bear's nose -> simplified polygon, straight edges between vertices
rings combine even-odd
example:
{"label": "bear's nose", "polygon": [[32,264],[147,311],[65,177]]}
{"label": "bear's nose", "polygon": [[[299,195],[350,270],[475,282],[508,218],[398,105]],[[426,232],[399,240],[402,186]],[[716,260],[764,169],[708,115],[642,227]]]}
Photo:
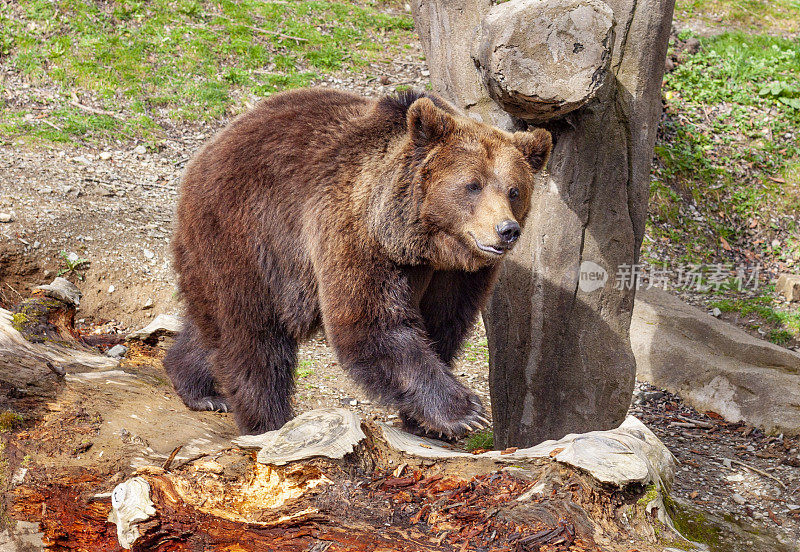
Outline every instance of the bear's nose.
{"label": "bear's nose", "polygon": [[502,241],[508,244],[514,243],[519,238],[521,231],[519,224],[513,220],[507,219],[496,225],[496,230]]}

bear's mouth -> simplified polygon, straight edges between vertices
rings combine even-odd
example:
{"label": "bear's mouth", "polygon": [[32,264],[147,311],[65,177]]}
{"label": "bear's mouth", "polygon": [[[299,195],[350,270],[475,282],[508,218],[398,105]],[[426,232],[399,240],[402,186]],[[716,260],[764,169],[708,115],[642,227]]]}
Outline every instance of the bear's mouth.
{"label": "bear's mouth", "polygon": [[508,249],[507,248],[490,245],[486,245],[480,242],[475,235],[470,232],[471,237],[473,237],[477,247],[482,251],[495,255],[501,256],[501,255],[505,254]]}

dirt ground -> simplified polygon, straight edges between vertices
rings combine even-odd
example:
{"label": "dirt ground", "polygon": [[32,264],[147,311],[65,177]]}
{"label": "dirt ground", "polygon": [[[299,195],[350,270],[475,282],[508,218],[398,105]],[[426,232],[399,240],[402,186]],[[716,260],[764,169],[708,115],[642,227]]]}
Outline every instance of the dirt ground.
{"label": "dirt ground", "polygon": [[[169,243],[180,172],[194,151],[218,129],[209,125],[174,130],[159,152],[149,152],[130,144],[107,148],[0,145],[0,213],[11,214],[12,222],[0,223],[0,306],[8,308],[26,296],[33,286],[48,282],[68,265],[62,255],[73,253],[88,261],[88,268],[65,273],[83,291],[83,300],[78,314],[80,326],[121,334],[143,325],[159,313],[179,313],[180,307],[170,267]],[[726,423],[712,415],[702,415],[684,406],[679,398],[639,384],[631,411],[657,433],[680,462],[674,488],[676,496],[738,524],[777,531],[788,542],[800,542],[800,441],[797,437],[767,436],[752,427]],[[298,371],[296,410],[303,411],[322,406],[346,406],[371,417],[387,420],[397,419],[395,413],[377,406],[343,373],[321,334],[302,346]],[[371,71],[388,78],[365,81],[358,75],[339,75],[319,84],[375,95],[393,92],[397,83],[424,86],[428,75],[414,48],[407,57]],[[457,363],[454,372],[489,404],[487,354],[484,330],[478,326]],[[230,415],[216,414],[229,422]]]}

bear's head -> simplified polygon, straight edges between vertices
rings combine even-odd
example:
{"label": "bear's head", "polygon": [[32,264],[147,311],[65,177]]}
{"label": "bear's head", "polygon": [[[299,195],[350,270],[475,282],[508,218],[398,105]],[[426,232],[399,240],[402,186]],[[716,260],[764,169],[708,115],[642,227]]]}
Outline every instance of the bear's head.
{"label": "bear's head", "polygon": [[419,216],[429,240],[429,259],[436,269],[474,270],[498,262],[513,248],[519,237],[530,207],[534,184],[534,175],[546,166],[552,146],[551,134],[544,129],[522,132],[509,133],[459,115],[445,104],[438,106],[429,98],[421,97],[410,106],[407,113],[407,130],[417,163],[415,178],[423,196]]}

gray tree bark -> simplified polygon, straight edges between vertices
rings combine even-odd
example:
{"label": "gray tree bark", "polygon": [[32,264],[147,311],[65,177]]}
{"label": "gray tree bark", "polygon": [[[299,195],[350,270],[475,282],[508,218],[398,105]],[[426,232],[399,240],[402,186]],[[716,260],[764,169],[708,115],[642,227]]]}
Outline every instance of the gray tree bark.
{"label": "gray tree bark", "polygon": [[[553,133],[556,144],[519,244],[507,261],[484,316],[490,351],[490,382],[496,447],[527,446],[573,433],[609,429],[621,424],[629,405],[635,377],[635,363],[628,335],[635,291],[629,267],[637,262],[644,231],[654,139],[661,110],[660,91],[674,0],[521,0],[494,5],[488,0],[415,0],[413,11],[436,91],[463,109],[468,115],[509,130],[543,125]],[[627,275],[620,290],[617,274]]]}

